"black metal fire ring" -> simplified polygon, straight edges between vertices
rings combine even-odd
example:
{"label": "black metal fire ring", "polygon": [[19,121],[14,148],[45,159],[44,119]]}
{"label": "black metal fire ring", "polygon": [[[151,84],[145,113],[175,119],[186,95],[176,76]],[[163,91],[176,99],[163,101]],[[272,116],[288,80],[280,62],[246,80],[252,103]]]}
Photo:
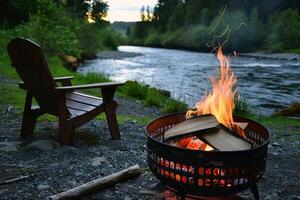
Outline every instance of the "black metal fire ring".
{"label": "black metal fire ring", "polygon": [[163,142],[163,136],[164,132],[178,123],[185,120],[185,113],[174,113],[157,118],[148,124],[145,129],[147,137],[148,159],[149,167],[155,176],[166,186],[181,194],[193,196],[208,196],[212,197],[227,196],[235,194],[247,189],[251,188],[256,199],[259,199],[256,185],[257,181],[261,178],[265,171],[267,155],[268,144],[270,140],[270,135],[267,129],[260,124],[252,120],[242,117],[234,116],[234,122],[248,122],[246,138],[253,144],[254,148],[248,150],[238,151],[218,151],[210,152],[206,151],[185,149],[169,145]]}

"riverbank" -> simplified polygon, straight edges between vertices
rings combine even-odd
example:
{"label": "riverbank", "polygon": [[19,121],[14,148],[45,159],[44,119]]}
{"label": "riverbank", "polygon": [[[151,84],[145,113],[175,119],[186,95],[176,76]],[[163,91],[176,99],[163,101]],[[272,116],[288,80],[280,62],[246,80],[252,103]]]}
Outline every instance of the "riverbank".
{"label": "riverbank", "polygon": [[255,52],[253,53],[239,53],[238,56],[250,57],[252,58],[269,59],[281,60],[296,61],[300,61],[300,54],[294,53],[278,53],[260,52]]}
{"label": "riverbank", "polygon": [[[0,59],[0,85],[1,89],[0,114],[0,169],[2,173],[0,182],[26,175],[28,178],[9,184],[0,185],[0,193],[1,199],[44,199],[48,196],[80,185],[86,182],[105,176],[134,164],[139,164],[144,172],[138,177],[102,191],[101,190],[81,199],[129,200],[138,199],[147,199],[151,200],[162,199],[163,187],[150,171],[147,164],[147,153],[144,149],[146,140],[144,132],[144,126],[153,119],[163,114],[160,108],[156,106],[145,107],[145,101],[141,98],[148,98],[144,91],[151,91],[155,93],[154,89],[140,85],[135,82],[130,82],[119,91],[116,100],[119,104],[117,114],[121,132],[121,140],[111,140],[104,114],[98,117],[77,130],[74,136],[74,145],[70,147],[60,147],[57,142],[58,126],[57,118],[46,116],[39,119],[34,136],[25,141],[19,141],[19,134],[22,117],[22,110],[24,99],[24,91],[16,87],[17,75],[4,59]],[[300,177],[296,172],[300,161],[299,135],[300,127],[299,121],[283,117],[263,117],[248,115],[248,117],[256,120],[267,126],[273,135],[269,148],[267,172],[258,185],[260,194],[262,199],[291,199],[296,198],[300,188],[298,181]],[[62,67],[59,58],[48,58],[51,70],[56,76],[75,75],[75,84],[88,83],[108,80],[100,75],[90,74],[85,76],[69,71]],[[240,194],[235,198],[252,199],[252,195],[249,190]],[[92,94],[99,95],[97,91],[87,91]],[[154,101],[158,98],[153,95]],[[272,188],[268,187],[272,182]]]}
{"label": "riverbank", "polygon": [[[40,120],[37,124],[34,136],[28,140],[20,141],[19,136],[21,121],[21,110],[7,106],[0,108],[0,167],[1,173],[0,182],[22,176],[29,177],[14,183],[0,185],[0,195],[2,200],[17,199],[44,199],[49,196],[83,184],[84,183],[113,173],[135,164],[139,164],[144,171],[139,177],[120,183],[113,187],[91,194],[81,199],[130,200],[139,199],[152,200],[163,199],[164,188],[148,168],[147,159],[147,153],[144,149],[146,142],[146,137],[144,133],[144,127],[146,123],[162,114],[156,107],[146,107],[140,102],[136,102],[118,97],[119,108],[117,112],[121,134],[121,140],[111,140],[106,122],[103,116],[90,122],[75,131],[73,146],[60,147],[57,143],[58,125],[57,120]],[[283,119],[275,123],[270,119],[270,124],[265,118],[263,122],[271,132],[272,138],[269,148],[266,173],[257,185],[262,199],[298,199],[300,190],[298,169],[300,161],[300,154],[299,139],[300,126],[285,124]],[[253,199],[252,194],[248,190],[233,198],[248,200]]]}

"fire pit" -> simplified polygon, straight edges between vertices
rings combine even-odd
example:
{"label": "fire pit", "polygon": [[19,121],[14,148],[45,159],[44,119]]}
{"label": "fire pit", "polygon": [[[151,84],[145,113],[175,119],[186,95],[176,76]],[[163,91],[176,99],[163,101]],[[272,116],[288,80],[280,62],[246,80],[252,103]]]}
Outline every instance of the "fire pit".
{"label": "fire pit", "polygon": [[177,113],[163,116],[154,120],[147,125],[145,130],[147,137],[148,163],[151,170],[156,177],[167,187],[175,192],[180,198],[197,196],[208,197],[223,197],[235,194],[250,188],[255,198],[259,199],[258,191],[256,184],[263,175],[266,167],[267,151],[270,135],[267,129],[255,121],[241,117],[233,116],[234,122],[249,123],[245,130],[247,140],[251,142],[252,148],[248,150],[238,151],[207,151],[186,149],[174,146],[164,142],[164,135],[167,130],[173,127],[177,124],[185,120],[185,113]]}

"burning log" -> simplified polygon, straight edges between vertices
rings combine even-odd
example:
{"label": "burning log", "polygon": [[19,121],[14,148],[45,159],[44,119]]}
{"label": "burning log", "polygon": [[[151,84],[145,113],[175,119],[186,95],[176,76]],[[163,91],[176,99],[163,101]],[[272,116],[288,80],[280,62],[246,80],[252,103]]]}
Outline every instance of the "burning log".
{"label": "burning log", "polygon": [[246,150],[251,149],[252,145],[250,142],[249,142],[244,138],[234,133],[225,127],[223,125],[221,128],[216,131],[201,135],[197,136],[201,139],[205,141],[209,144],[214,148],[220,151],[233,151]]}
{"label": "burning log", "polygon": [[172,128],[166,131],[164,135],[164,139],[165,141],[173,138],[180,137],[198,132],[202,131],[206,130],[205,131],[213,129],[216,129],[219,125],[219,123],[215,117],[215,116],[208,114],[210,115],[204,115],[189,119],[182,122],[178,124]]}
{"label": "burning log", "polygon": [[[239,123],[231,125],[231,130],[218,122],[215,116],[209,114],[200,116],[186,120],[178,124],[165,132],[164,139],[165,141],[176,138],[180,138],[180,139],[176,141],[176,146],[183,148],[191,149],[196,150],[210,150],[227,151],[246,150],[252,147],[251,143],[246,140],[245,132],[246,131],[239,126],[247,127],[247,123]],[[189,137],[181,138],[187,135],[192,135]]]}
{"label": "burning log", "polygon": [[110,175],[94,180],[77,187],[61,193],[50,196],[49,199],[54,200],[56,200],[77,199],[94,191],[102,189],[113,185],[120,181],[123,181],[132,177],[139,175],[141,172],[140,168],[137,164],[126,169]]}

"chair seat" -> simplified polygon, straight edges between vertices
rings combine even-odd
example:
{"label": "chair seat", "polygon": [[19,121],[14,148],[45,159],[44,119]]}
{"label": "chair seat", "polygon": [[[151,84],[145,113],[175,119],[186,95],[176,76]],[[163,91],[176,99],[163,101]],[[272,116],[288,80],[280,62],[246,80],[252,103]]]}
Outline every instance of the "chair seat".
{"label": "chair seat", "polygon": [[70,114],[70,118],[76,117],[86,113],[93,110],[103,104],[103,102],[102,98],[100,98],[82,93],[76,92],[66,93],[66,105],[68,109]]}

